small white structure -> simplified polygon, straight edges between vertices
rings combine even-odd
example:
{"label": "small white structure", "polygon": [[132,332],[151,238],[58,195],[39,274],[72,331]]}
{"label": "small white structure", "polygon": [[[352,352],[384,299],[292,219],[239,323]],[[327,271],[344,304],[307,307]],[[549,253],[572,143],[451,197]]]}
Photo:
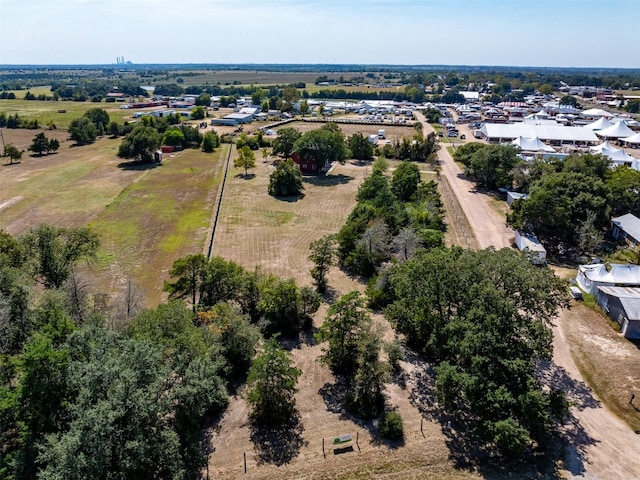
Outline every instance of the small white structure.
{"label": "small white structure", "polygon": [[368,136],[368,141],[374,145],[377,145],[378,141],[378,135],[374,134],[372,134]]}
{"label": "small white structure", "polygon": [[579,265],[576,280],[581,289],[595,296],[598,291],[598,287],[609,286],[640,287],[640,266],[636,265],[612,264],[589,264],[589,265]]}
{"label": "small white structure", "polygon": [[623,122],[618,122],[607,128],[600,130],[595,131],[596,134],[602,137],[607,138],[621,138],[628,137],[634,135],[634,132]]}
{"label": "small white structure", "polygon": [[510,143],[517,146],[524,152],[555,152],[554,148],[547,145],[541,141],[538,137],[530,138],[520,136]]}
{"label": "small white structure", "polygon": [[546,254],[546,250],[538,239],[534,235],[516,231],[515,234],[515,243],[519,250],[529,256],[532,263],[537,264],[542,264],[545,262]]}
{"label": "small white structure", "polygon": [[525,200],[529,198],[528,194],[521,193],[517,192],[508,191],[507,194],[507,200],[506,200],[508,205],[511,206],[516,200],[521,199]]}
{"label": "small white structure", "polygon": [[385,131],[384,129],[380,129],[379,131],[378,129],[378,138],[381,139],[385,139]]}

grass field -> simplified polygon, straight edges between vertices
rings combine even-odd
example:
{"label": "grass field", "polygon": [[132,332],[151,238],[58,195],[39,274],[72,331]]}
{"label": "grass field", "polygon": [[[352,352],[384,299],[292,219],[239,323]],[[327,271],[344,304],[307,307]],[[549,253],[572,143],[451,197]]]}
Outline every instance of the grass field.
{"label": "grass field", "polygon": [[[101,242],[95,280],[102,290],[112,294],[119,286],[119,282],[129,276],[145,294],[148,306],[162,301],[162,280],[176,257],[203,251],[217,186],[221,178],[220,157],[226,151],[222,148],[212,155],[195,150],[187,150],[165,160],[161,166],[148,170],[131,168],[115,156],[120,141],[101,137],[94,145],[73,148],[68,141],[63,140],[59,154],[34,158],[25,153],[20,164],[0,166],[0,228],[17,235],[40,223],[49,223],[66,227],[77,227],[89,224],[99,235]],[[37,130],[3,130],[4,139],[24,149]],[[51,132],[66,137],[67,133],[57,130]]]}
{"label": "grass field", "polygon": [[186,150],[164,161],[161,166],[140,172],[137,178],[117,195],[89,224],[101,239],[99,274],[103,281],[110,283],[110,290],[117,289],[118,283],[130,276],[145,291],[148,305],[154,305],[163,300],[162,282],[169,279],[167,273],[173,261],[179,257],[203,251],[215,199],[216,189],[221,179],[220,158],[229,146],[220,149],[213,155],[194,150]]}
{"label": "grass field", "polygon": [[129,120],[136,110],[120,110],[119,104],[102,102],[98,103],[91,102],[53,101],[28,100],[18,99],[12,100],[0,99],[0,112],[4,113],[8,115],[16,114],[27,119],[38,119],[39,123],[42,127],[46,127],[49,123],[53,123],[58,129],[67,129],[72,120],[80,117],[88,110],[92,108],[101,108],[107,111],[111,119],[123,124],[124,119]]}

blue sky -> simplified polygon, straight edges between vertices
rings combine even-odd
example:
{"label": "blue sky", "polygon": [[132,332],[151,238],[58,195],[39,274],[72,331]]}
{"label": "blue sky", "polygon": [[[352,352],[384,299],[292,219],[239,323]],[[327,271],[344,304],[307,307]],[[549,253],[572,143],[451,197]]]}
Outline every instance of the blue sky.
{"label": "blue sky", "polygon": [[640,0],[278,0],[0,0],[0,64],[92,64],[115,63],[118,55],[135,63],[285,63],[444,64],[586,67],[640,67]]}

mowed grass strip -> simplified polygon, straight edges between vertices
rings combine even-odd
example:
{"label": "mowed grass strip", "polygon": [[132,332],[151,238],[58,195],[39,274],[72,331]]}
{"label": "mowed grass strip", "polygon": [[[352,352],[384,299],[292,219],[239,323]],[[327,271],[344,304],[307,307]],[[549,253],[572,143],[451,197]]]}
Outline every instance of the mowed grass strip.
{"label": "mowed grass strip", "polygon": [[147,304],[152,305],[161,302],[163,280],[168,279],[167,272],[176,258],[190,254],[202,252],[214,205],[216,189],[221,181],[221,163],[227,147],[225,145],[212,155],[196,150],[185,150],[174,157],[165,160],[162,165],[148,170],[120,193],[90,225],[101,239],[99,275],[105,275],[104,281],[111,281],[111,289],[117,289],[119,281],[130,276],[145,293]]}

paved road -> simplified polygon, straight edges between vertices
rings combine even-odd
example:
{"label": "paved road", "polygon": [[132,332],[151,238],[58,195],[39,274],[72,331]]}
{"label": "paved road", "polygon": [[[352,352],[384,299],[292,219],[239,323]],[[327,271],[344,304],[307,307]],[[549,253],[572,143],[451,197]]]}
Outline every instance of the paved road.
{"label": "paved road", "polygon": [[[464,178],[463,173],[455,162],[446,148],[447,144],[442,144],[442,148],[438,152],[438,156],[441,166],[441,175],[447,179],[462,209],[466,215],[469,224],[476,237],[478,246],[482,249],[492,246],[498,249],[511,246],[514,240],[514,231],[506,226],[504,216],[499,212],[491,207],[492,197],[477,191],[474,183]],[[426,135],[434,131],[431,125],[427,123],[423,115],[419,112],[413,112],[417,119],[423,123],[423,133]]]}
{"label": "paved road", "polygon": [[[603,480],[640,480],[640,436],[635,434],[627,425],[600,403],[593,395],[593,401],[586,404],[573,406],[572,411],[574,421],[565,426],[564,433],[568,443],[563,476],[572,479]],[[443,148],[438,152],[442,168],[441,175],[447,177],[481,249],[492,245],[498,248],[509,246],[513,243],[514,232],[505,226],[505,221],[502,215],[491,207],[489,196],[476,192],[473,184],[462,177],[462,173],[443,144]],[[580,322],[580,308],[560,311],[554,331],[554,364],[569,375],[569,380],[572,385],[586,385],[571,355],[562,327],[568,322]],[[423,123],[425,135],[433,131],[421,113],[415,113],[416,117]]]}

